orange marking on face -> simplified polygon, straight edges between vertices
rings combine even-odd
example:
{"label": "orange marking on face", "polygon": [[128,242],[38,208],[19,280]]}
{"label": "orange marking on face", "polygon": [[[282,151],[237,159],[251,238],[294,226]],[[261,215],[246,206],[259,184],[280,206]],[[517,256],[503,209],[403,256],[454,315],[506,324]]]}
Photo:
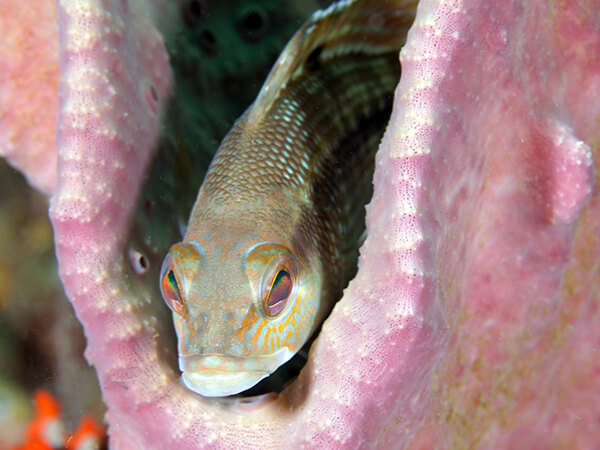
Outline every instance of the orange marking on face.
{"label": "orange marking on face", "polygon": [[263,349],[264,350],[266,350],[267,346],[267,341],[270,334],[273,328],[269,327],[266,332],[264,340]]}
{"label": "orange marking on face", "polygon": [[294,320],[294,324],[295,320],[295,316],[299,307],[302,291],[300,291],[296,297],[296,299],[292,308],[291,312],[286,319],[286,320],[279,325],[279,332],[283,331],[284,327],[288,327],[290,320]]}
{"label": "orange marking on face", "polygon": [[200,254],[197,249],[193,246],[192,245],[188,245],[187,248],[193,256],[194,258],[198,259],[200,258]]}
{"label": "orange marking on face", "polygon": [[258,318],[253,307],[252,307],[246,317],[242,321],[242,325],[235,333],[235,338],[242,342],[244,338],[245,334],[256,321]]}
{"label": "orange marking on face", "polygon": [[263,319],[262,323],[260,325],[257,330],[255,336],[250,339],[250,343],[255,344],[261,332],[263,327],[268,323],[267,319]]}

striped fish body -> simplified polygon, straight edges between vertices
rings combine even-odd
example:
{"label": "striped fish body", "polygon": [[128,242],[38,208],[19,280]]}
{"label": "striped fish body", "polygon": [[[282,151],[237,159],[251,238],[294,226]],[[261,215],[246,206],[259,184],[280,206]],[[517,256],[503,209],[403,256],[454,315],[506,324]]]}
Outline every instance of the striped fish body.
{"label": "striped fish body", "polygon": [[222,142],[205,177],[190,218],[183,243],[174,244],[164,261],[161,277],[162,296],[172,310],[179,343],[179,361],[186,386],[205,396],[228,396],[248,389],[292,357],[319,327],[355,271],[360,238],[364,230],[364,206],[370,197],[375,152],[391,110],[393,91],[401,74],[397,55],[415,14],[416,2],[363,0],[337,3],[325,11],[315,13],[286,46],[253,105],[240,118]]}

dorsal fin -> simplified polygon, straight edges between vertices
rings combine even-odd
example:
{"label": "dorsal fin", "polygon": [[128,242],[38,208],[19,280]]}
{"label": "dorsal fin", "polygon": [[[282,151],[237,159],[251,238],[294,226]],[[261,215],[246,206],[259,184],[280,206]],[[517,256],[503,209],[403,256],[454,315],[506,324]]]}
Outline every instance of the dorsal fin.
{"label": "dorsal fin", "polygon": [[413,22],[418,0],[343,0],[332,4],[328,9],[316,11],[287,44],[274,65],[249,112],[248,123],[251,126],[269,110],[280,94],[289,84],[317,65],[322,65],[335,58],[351,54],[381,54],[396,50],[402,46],[406,38],[406,28]]}

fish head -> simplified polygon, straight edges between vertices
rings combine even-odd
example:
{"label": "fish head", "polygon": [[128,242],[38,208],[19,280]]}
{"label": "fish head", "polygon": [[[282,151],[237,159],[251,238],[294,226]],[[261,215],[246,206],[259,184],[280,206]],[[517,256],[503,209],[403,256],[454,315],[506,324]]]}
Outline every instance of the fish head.
{"label": "fish head", "polygon": [[322,279],[320,271],[314,265],[319,263],[295,254],[288,246],[278,242],[260,240],[255,237],[243,239],[230,245],[215,246],[213,239],[186,241],[173,245],[165,258],[161,272],[160,285],[163,298],[172,311],[178,339],[179,365],[185,385],[193,391],[207,397],[228,396],[247,390],[269,375],[301,349],[315,329],[321,318],[320,300]]}

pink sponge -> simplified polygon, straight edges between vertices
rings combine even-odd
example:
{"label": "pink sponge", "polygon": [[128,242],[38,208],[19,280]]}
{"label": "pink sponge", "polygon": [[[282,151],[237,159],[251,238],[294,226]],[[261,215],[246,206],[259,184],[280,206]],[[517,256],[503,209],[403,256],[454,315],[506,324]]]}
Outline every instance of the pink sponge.
{"label": "pink sponge", "polygon": [[12,165],[25,173],[30,183],[45,194],[51,194],[56,184],[56,157],[55,130],[58,113],[58,82],[59,78],[58,57],[58,26],[54,1],[37,1],[35,6],[22,4],[12,0],[0,0],[0,28],[2,35],[0,42],[0,156],[4,156]]}
{"label": "pink sponge", "polygon": [[376,161],[375,192],[367,217],[368,237],[362,249],[359,272],[327,320],[302,373],[281,395],[252,401],[206,400],[185,389],[165,357],[169,349],[163,338],[172,331],[156,315],[155,281],[133,271],[126,253],[129,220],[157,135],[160,109],[168,95],[171,77],[162,40],[142,2],[65,0],[59,3],[61,80],[61,106],[58,132],[59,184],[51,208],[62,280],[89,339],[87,355],[96,367],[107,405],[111,445],[116,448],[267,447],[378,448],[484,447],[593,447],[600,438],[596,415],[600,404],[599,316],[600,292],[600,198],[593,168],[600,166],[598,124],[600,113],[600,43],[596,0],[540,2],[534,1],[423,0],[401,57],[403,73],[396,95],[394,111]]}

